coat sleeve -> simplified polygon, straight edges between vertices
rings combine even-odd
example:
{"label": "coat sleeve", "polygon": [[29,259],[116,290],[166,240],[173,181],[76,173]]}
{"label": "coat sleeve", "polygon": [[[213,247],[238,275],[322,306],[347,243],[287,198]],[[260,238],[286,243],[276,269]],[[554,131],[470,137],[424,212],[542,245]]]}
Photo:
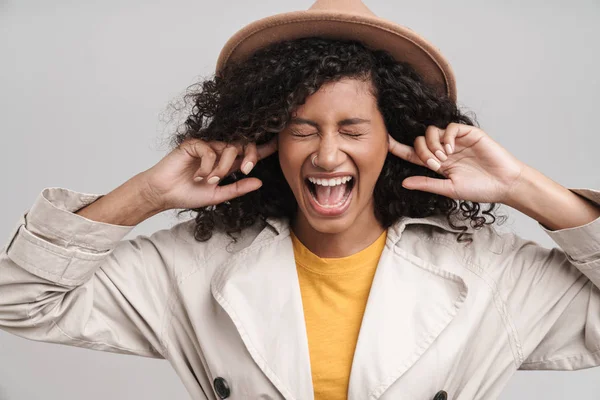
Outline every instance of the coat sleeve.
{"label": "coat sleeve", "polygon": [[14,228],[7,243],[0,251],[0,329],[31,340],[69,345],[111,352],[137,355],[155,358],[164,358],[165,347],[162,341],[162,332],[171,284],[170,267],[174,251],[174,235],[167,229],[158,231],[149,236],[140,235],[130,241],[122,238],[135,227],[115,225],[90,220],[74,213],[103,195],[81,193],[62,188],[53,187],[44,189],[37,197],[32,207],[23,214]]}
{"label": "coat sleeve", "polygon": [[[584,225],[553,231],[540,224],[540,228],[549,235],[558,246],[550,249],[540,246],[536,242],[522,238],[514,234],[508,234],[507,247],[502,253],[503,274],[500,282],[510,324],[509,328],[516,337],[516,360],[520,370],[576,370],[600,365],[600,217]],[[569,189],[581,196],[600,206],[600,191],[591,189]]]}

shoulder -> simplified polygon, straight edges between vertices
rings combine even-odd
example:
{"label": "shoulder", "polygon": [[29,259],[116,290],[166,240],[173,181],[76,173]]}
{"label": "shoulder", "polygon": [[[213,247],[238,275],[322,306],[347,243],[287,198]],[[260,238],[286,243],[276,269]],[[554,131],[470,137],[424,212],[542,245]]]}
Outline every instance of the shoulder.
{"label": "shoulder", "polygon": [[504,233],[497,229],[495,224],[486,224],[476,228],[471,225],[471,220],[458,220],[454,216],[451,224],[445,215],[435,215],[421,218],[412,218],[408,217],[402,218],[393,225],[390,229],[391,234],[396,237],[407,236],[402,240],[422,240],[436,242],[442,242],[455,245],[458,248],[464,248],[465,251],[487,249],[493,252],[501,252],[508,241],[509,245],[513,239],[511,233]]}
{"label": "shoulder", "polygon": [[470,220],[464,221],[453,220],[453,225],[457,227],[466,227],[466,229],[455,228],[447,221],[446,216],[433,216],[422,218],[408,218],[395,224],[391,229],[392,234],[399,238],[398,245],[409,251],[417,252],[423,257],[440,262],[450,256],[465,268],[476,268],[483,271],[490,265],[498,264],[514,246],[515,236],[513,232],[504,232],[496,227],[496,224],[487,224],[474,229],[470,224]]}
{"label": "shoulder", "polygon": [[255,240],[265,229],[269,229],[269,224],[263,220],[259,219],[251,226],[238,233],[229,234],[223,229],[215,228],[211,236],[208,240],[202,241],[196,239],[196,222],[194,218],[174,224],[168,231],[171,236],[175,246],[182,251],[192,252],[196,258],[205,259],[213,258],[217,256],[225,257],[233,255],[252,244]]}

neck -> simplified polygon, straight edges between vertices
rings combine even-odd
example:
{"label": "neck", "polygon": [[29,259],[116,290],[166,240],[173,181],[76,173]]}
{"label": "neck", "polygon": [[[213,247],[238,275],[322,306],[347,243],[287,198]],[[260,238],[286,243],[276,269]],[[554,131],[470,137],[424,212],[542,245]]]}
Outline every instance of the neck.
{"label": "neck", "polygon": [[339,232],[331,233],[325,233],[317,230],[312,227],[302,213],[298,212],[292,223],[292,228],[295,235],[312,253],[322,258],[335,258],[346,257],[356,253],[366,248],[374,242],[383,233],[384,229],[375,217],[373,212],[361,214],[348,229]]}

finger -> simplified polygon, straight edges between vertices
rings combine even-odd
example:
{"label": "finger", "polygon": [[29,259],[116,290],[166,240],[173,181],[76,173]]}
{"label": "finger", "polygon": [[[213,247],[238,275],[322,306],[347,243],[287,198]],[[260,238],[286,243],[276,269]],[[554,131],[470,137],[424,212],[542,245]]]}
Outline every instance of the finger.
{"label": "finger", "polygon": [[388,134],[389,147],[389,151],[394,155],[402,159],[421,166],[427,166],[419,158],[416,153],[413,147],[403,144],[395,140],[392,136]]}
{"label": "finger", "polygon": [[219,204],[258,189],[262,186],[262,181],[256,178],[245,178],[230,184],[222,186],[215,187],[215,191],[212,203],[215,204]]}
{"label": "finger", "polygon": [[231,147],[235,147],[237,151],[237,155],[235,160],[230,167],[230,169],[222,175],[222,177],[227,176],[231,173],[240,169],[240,167],[242,164],[242,157],[245,151],[242,143],[238,142],[233,142],[229,143],[227,142],[217,141],[210,143],[211,147],[220,155],[226,148]]}
{"label": "finger", "polygon": [[411,190],[418,190],[438,194],[450,198],[457,199],[453,184],[451,179],[440,179],[423,176],[412,176],[407,178],[402,182],[402,186]]}
{"label": "finger", "polygon": [[232,143],[220,141],[213,141],[208,143],[211,148],[218,154],[220,155],[226,148],[231,147],[236,147],[240,153],[243,149],[242,145],[241,144],[236,142]]}
{"label": "finger", "polygon": [[211,150],[207,143],[200,139],[188,138],[184,142],[180,144],[179,148],[186,152],[189,155],[195,158],[199,159],[206,155],[209,150]]}
{"label": "finger", "polygon": [[[450,123],[446,128],[443,135],[440,139],[444,144],[447,154],[451,154],[457,151],[456,146],[456,139],[469,135],[469,140],[462,144],[467,147],[473,144],[480,139],[482,135],[474,135],[475,131],[479,132],[477,128],[473,126],[464,124],[454,123]],[[446,148],[450,145],[450,149]]]}
{"label": "finger", "polygon": [[241,170],[244,174],[248,175],[257,162],[259,157],[257,147],[255,143],[248,143],[244,149],[244,157],[241,163]]}
{"label": "finger", "polygon": [[266,143],[257,146],[258,160],[264,159],[265,158],[276,152],[278,148],[278,137],[276,134],[273,138]]}
{"label": "finger", "polygon": [[211,184],[215,184],[219,182],[223,177],[227,176],[227,174],[230,170],[238,154],[238,147],[233,145],[227,147],[223,149],[220,155],[218,164],[216,168],[210,172],[207,183]]}
{"label": "finger", "polygon": [[445,149],[448,154],[452,154],[456,149],[455,145],[455,141],[460,129],[460,124],[450,123],[444,131],[443,136],[440,140],[443,141]]}
{"label": "finger", "polygon": [[428,167],[434,171],[438,171],[441,167],[441,161],[436,158],[432,152],[428,149],[425,137],[423,136],[418,136],[415,140],[414,147],[415,151],[420,159],[425,162]]}
{"label": "finger", "polygon": [[191,139],[183,143],[181,147],[187,154],[195,158],[200,159],[200,167],[194,175],[194,180],[202,180],[211,171],[217,156],[214,151],[204,141]]}
{"label": "finger", "polygon": [[439,138],[444,134],[444,130],[437,127],[433,125],[427,127],[425,134],[425,138],[428,149],[433,153],[440,162],[444,162],[448,158],[443,147]]}

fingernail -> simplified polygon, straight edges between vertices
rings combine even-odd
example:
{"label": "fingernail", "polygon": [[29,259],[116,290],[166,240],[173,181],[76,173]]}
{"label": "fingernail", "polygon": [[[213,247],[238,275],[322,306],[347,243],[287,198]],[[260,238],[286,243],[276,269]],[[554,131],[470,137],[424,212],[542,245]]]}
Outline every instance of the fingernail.
{"label": "fingernail", "polygon": [[210,184],[215,184],[219,182],[220,178],[216,176],[214,176],[210,178],[206,181]]}
{"label": "fingernail", "polygon": [[252,162],[247,162],[242,168],[242,172],[247,175],[252,169],[254,165],[254,163]]}
{"label": "fingernail", "polygon": [[443,161],[447,160],[447,156],[440,150],[437,150],[435,153],[436,157],[442,161]]}
{"label": "fingernail", "polygon": [[199,182],[203,180],[203,177],[199,176],[198,176],[193,179],[195,182]]}
{"label": "fingernail", "polygon": [[450,144],[445,144],[445,148],[447,153],[450,154],[452,154],[453,150]]}
{"label": "fingernail", "polygon": [[432,158],[431,158],[427,160],[427,165],[432,169],[435,171],[436,171],[441,167],[440,163],[435,160]]}

